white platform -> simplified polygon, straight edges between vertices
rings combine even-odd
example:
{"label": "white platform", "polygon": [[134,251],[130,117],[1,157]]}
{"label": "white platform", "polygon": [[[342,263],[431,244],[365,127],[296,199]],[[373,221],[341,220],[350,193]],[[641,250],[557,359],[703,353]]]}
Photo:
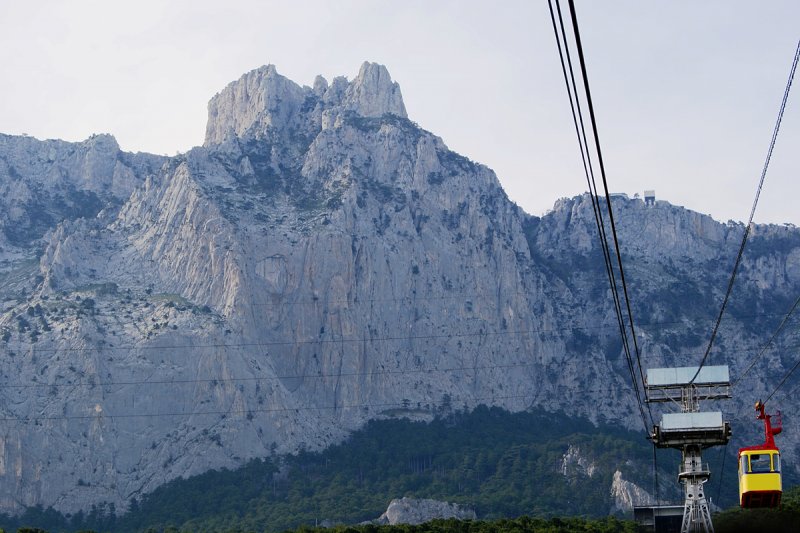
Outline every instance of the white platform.
{"label": "white platform", "polygon": [[[647,387],[678,387],[688,385],[690,381],[697,371],[698,367],[693,367],[659,368],[647,370],[646,381]],[[702,367],[694,382],[695,385],[727,384],[730,382],[729,370],[727,365],[720,365],[718,366],[706,366]]]}
{"label": "white platform", "polygon": [[661,428],[662,432],[685,431],[712,430],[719,430],[724,428],[723,417],[721,411],[713,412],[672,413],[666,413],[662,415]]}

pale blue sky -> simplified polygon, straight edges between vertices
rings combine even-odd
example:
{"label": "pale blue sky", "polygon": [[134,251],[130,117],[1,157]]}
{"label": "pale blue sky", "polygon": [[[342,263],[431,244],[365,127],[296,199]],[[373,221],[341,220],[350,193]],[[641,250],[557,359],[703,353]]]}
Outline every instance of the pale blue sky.
{"label": "pale blue sky", "polygon": [[[312,84],[315,75],[353,77],[364,59],[384,63],[401,86],[410,118],[439,135],[453,149],[494,169],[511,198],[528,211],[540,215],[558,198],[584,192],[585,186],[545,0],[496,2],[411,0],[285,1],[43,1],[6,0],[0,4],[0,60],[4,83],[0,84],[0,132],[77,141],[99,132],[114,133],[124,150],[172,154],[202,143],[209,97],[245,72],[268,62],[297,83]],[[748,217],[800,29],[800,1],[654,1],[577,1],[578,11],[611,189],[631,193],[651,188],[662,198],[724,220]],[[756,221],[800,224],[800,93],[791,97]]]}

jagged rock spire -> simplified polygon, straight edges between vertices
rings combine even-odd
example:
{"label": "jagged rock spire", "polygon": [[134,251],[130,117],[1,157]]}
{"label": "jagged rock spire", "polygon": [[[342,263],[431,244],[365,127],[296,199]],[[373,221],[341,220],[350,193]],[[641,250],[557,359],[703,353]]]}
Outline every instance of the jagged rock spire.
{"label": "jagged rock spire", "polygon": [[377,63],[363,62],[358,75],[350,84],[345,94],[345,105],[346,109],[367,117],[378,117],[388,113],[407,118],[407,115],[398,82],[393,82],[386,67]]}
{"label": "jagged rock spire", "polygon": [[211,99],[208,106],[208,117],[205,145],[220,144],[231,136],[241,137],[253,127],[265,128],[271,126],[280,128],[286,125],[293,112],[303,102],[304,92],[301,87],[278,73],[274,65],[266,65],[245,74],[237,80],[231,83]]}
{"label": "jagged rock spire", "polygon": [[[316,78],[312,88],[300,86],[278,73],[274,65],[267,65],[251,71],[229,85],[210,100],[208,107],[209,114],[205,142],[206,146],[222,143],[232,137],[242,137],[254,132],[262,132],[269,128],[280,131],[288,129],[301,122],[303,115],[312,112],[315,108],[313,99],[317,99],[324,108],[342,112],[352,112],[367,117],[379,117],[390,113],[407,119],[407,115],[398,83],[393,82],[386,67],[377,63],[363,62],[357,77],[350,82],[339,76],[329,85],[320,75]],[[305,105],[310,97],[311,106]]]}

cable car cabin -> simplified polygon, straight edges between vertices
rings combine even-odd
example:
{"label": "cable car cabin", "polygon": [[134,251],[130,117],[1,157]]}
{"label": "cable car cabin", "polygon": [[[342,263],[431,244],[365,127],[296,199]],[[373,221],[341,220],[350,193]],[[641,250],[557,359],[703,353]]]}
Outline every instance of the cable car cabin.
{"label": "cable car cabin", "polygon": [[782,492],[780,453],[774,441],[774,436],[782,431],[780,412],[775,415],[775,422],[773,426],[772,415],[765,414],[764,406],[760,401],[756,403],[757,419],[764,420],[765,430],[765,444],[738,449],[738,464],[740,504],[742,508],[776,507],[780,504]]}
{"label": "cable car cabin", "polygon": [[739,451],[739,478],[740,504],[742,508],[777,507],[780,503],[782,491],[780,468],[780,455],[778,450],[748,450],[744,449]]}

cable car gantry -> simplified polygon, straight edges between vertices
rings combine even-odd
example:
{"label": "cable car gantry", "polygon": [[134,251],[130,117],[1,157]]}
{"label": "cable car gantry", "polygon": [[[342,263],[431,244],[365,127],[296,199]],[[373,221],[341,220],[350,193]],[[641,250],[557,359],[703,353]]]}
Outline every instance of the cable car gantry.
{"label": "cable car gantry", "polygon": [[654,425],[650,438],[656,447],[681,450],[682,458],[678,473],[678,481],[684,485],[685,498],[681,529],[681,533],[699,532],[714,533],[709,506],[704,491],[704,484],[709,480],[711,473],[708,464],[702,462],[702,451],[709,447],[728,444],[731,434],[730,423],[723,420],[722,411],[700,411],[699,401],[731,398],[728,365],[721,366],[687,367],[648,369],[645,383],[648,402],[671,403],[680,408],[680,412],[663,413],[660,425]]}

